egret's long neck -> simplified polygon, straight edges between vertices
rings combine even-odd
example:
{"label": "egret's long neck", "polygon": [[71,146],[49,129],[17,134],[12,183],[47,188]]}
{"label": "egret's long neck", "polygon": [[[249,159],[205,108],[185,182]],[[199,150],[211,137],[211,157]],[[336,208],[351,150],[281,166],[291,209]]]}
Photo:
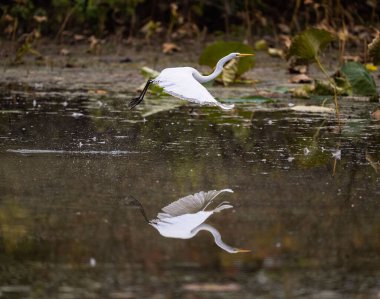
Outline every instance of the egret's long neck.
{"label": "egret's long neck", "polygon": [[198,72],[197,71],[193,73],[194,78],[198,81],[198,82],[203,83],[210,81],[214,79],[222,72],[223,68],[223,67],[227,62],[236,57],[236,54],[230,54],[220,59],[216,65],[215,69],[210,75],[204,76],[202,75]]}
{"label": "egret's long neck", "polygon": [[216,230],[213,226],[206,224],[202,224],[197,227],[193,229],[193,231],[194,237],[199,231],[204,230],[209,231],[213,236],[216,244],[221,248],[226,251],[231,253],[235,253],[236,251],[236,249],[226,244],[222,241],[221,236],[217,229]]}

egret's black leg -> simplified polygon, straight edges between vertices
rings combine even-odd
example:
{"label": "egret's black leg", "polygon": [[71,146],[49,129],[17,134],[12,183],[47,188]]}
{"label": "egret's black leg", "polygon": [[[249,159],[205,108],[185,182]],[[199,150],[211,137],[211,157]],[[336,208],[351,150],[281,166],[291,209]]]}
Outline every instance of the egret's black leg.
{"label": "egret's black leg", "polygon": [[148,80],[144,88],[139,96],[140,97],[133,98],[129,104],[129,108],[132,109],[136,106],[141,103],[146,93],[149,86],[153,81],[154,80]]}
{"label": "egret's black leg", "polygon": [[150,221],[148,219],[144,209],[142,205],[137,199],[130,195],[125,199],[125,204],[126,206],[135,207],[139,210],[146,221],[147,222],[149,223]]}

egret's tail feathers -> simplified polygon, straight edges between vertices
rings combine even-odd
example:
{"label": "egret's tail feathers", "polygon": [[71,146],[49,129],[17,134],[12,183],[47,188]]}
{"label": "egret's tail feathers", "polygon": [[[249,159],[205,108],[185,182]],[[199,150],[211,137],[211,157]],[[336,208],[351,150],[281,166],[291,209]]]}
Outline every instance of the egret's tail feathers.
{"label": "egret's tail feathers", "polygon": [[236,106],[233,104],[230,105],[226,104],[218,103],[218,106],[225,110],[230,110],[234,108]]}

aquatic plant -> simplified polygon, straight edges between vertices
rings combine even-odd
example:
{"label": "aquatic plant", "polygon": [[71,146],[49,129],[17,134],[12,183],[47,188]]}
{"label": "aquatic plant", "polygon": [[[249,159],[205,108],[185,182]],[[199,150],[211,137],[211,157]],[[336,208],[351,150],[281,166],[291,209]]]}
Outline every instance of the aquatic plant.
{"label": "aquatic plant", "polygon": [[336,115],[340,127],[339,105],[337,95],[337,87],[334,80],[329,76],[325,68],[321,62],[320,57],[320,53],[324,51],[327,46],[335,39],[334,35],[326,30],[314,28],[310,28],[300,33],[293,38],[292,43],[289,50],[289,57],[294,57],[307,63],[311,63],[315,62],[319,68],[324,74],[331,84],[333,88],[334,95],[334,99]]}

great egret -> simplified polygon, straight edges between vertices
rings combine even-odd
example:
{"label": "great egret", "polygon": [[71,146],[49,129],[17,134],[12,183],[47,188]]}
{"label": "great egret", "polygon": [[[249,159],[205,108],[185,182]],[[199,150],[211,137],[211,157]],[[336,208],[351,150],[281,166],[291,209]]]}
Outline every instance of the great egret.
{"label": "great egret", "polygon": [[251,56],[255,54],[231,53],[230,54],[220,59],[217,64],[214,71],[210,75],[204,76],[200,74],[197,70],[191,67],[183,67],[167,68],[161,71],[161,72],[154,80],[148,80],[144,88],[139,96],[131,100],[129,104],[130,109],[132,109],[142,101],[148,88],[151,83],[158,85],[167,93],[175,97],[202,105],[211,105],[220,107],[227,110],[232,109],[235,105],[228,105],[218,102],[207,90],[201,83],[204,83],[215,79],[222,71],[224,64],[234,58],[241,57]]}
{"label": "great egret", "polygon": [[162,236],[170,238],[189,239],[195,236],[199,231],[204,230],[209,231],[213,236],[216,244],[221,248],[230,253],[247,252],[251,251],[232,247],[224,243],[219,232],[212,226],[204,223],[212,214],[234,207],[226,201],[221,203],[214,209],[206,211],[206,209],[218,195],[224,192],[234,192],[230,189],[224,189],[218,191],[214,190],[206,192],[202,191],[182,198],[162,208],[162,212],[157,214],[157,218],[149,221],[141,204],[135,199],[133,199],[135,204],[137,205],[147,222],[156,229]]}

